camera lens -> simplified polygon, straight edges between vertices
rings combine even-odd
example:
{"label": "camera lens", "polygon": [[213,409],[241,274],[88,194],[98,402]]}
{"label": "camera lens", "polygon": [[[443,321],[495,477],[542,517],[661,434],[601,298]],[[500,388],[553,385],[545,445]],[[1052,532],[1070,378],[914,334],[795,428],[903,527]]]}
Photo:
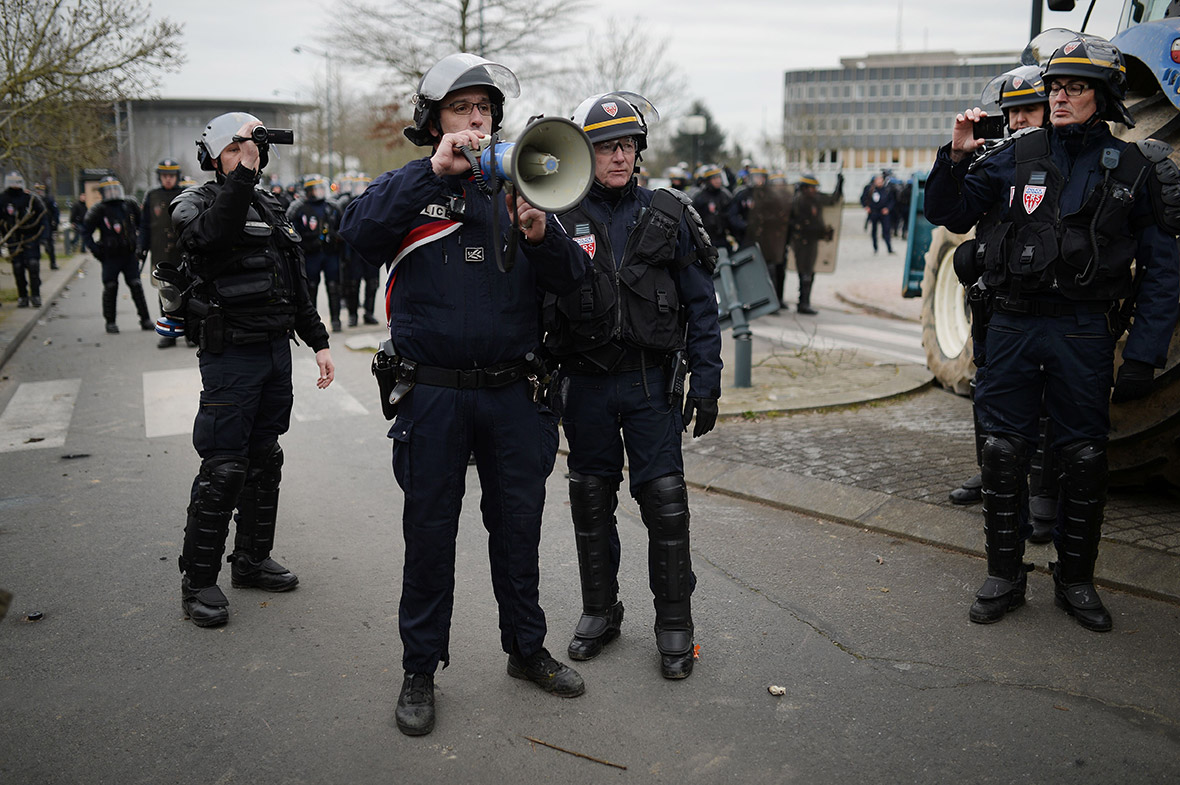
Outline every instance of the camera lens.
{"label": "camera lens", "polygon": [[268,138],[268,131],[265,126],[260,125],[254,128],[251,133],[252,140],[257,144],[262,144],[266,142]]}

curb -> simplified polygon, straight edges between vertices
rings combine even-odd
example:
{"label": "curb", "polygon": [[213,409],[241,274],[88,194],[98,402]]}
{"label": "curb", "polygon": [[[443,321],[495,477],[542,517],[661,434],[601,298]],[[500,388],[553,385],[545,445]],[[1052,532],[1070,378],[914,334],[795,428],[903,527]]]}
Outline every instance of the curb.
{"label": "curb", "polygon": [[[684,453],[685,482],[702,489],[867,530],[893,535],[916,542],[985,558],[982,517],[977,507],[950,509],[825,480],[810,478],[778,470],[690,453]],[[1174,556],[1112,540],[1103,540],[1095,574],[1096,584],[1180,605],[1180,574]],[[1029,545],[1025,558],[1036,563],[1038,571],[1046,571],[1048,562],[1057,559],[1052,545]]]}

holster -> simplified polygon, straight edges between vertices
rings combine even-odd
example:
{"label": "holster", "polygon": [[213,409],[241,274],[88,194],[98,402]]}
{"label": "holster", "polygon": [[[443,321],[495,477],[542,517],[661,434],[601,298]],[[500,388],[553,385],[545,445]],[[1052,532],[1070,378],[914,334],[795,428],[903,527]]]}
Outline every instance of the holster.
{"label": "holster", "polygon": [[983,367],[986,362],[986,332],[992,313],[992,305],[991,298],[985,288],[978,281],[967,289],[967,300],[972,316],[971,332],[975,349],[975,360],[977,367]]}
{"label": "holster", "polygon": [[224,318],[219,308],[211,306],[208,313],[201,321],[199,331],[199,351],[219,354],[224,351],[225,337],[225,331]]}
{"label": "holster", "polygon": [[382,413],[387,420],[392,420],[396,416],[398,403],[414,385],[415,362],[397,356],[391,340],[385,340],[375,354],[371,366],[371,371],[378,384]]}

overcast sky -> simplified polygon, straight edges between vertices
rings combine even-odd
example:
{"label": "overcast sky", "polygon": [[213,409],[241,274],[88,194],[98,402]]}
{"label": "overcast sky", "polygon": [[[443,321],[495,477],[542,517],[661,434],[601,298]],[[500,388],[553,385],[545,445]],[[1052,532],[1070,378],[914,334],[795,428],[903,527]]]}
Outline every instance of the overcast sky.
{"label": "overcast sky", "polygon": [[[703,99],[722,129],[751,148],[763,134],[778,134],[784,70],[838,67],[841,57],[900,50],[1019,51],[1028,41],[1032,0],[710,0],[596,0],[565,34],[575,48],[591,29],[605,29],[609,17],[642,25],[656,42],[668,41],[665,58],[679,65],[689,83],[690,97]],[[299,44],[317,46],[332,17],[333,0],[153,0],[151,13],[182,23],[186,64],[179,73],[166,75],[160,93],[165,97],[309,100],[317,74],[322,78],[325,58],[291,51]],[[1122,0],[1099,0],[1087,30],[1110,38],[1114,32]],[[1088,1],[1079,0],[1080,9],[1067,13],[1044,12],[1044,27],[1080,28]],[[581,95],[563,110],[570,113]],[[519,101],[530,102],[527,91]]]}

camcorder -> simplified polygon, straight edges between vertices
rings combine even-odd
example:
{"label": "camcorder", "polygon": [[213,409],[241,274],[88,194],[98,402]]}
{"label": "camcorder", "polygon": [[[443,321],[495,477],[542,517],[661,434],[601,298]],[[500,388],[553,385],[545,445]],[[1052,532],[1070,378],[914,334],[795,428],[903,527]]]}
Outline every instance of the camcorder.
{"label": "camcorder", "polygon": [[[260,147],[276,144],[290,145],[294,143],[294,132],[290,129],[270,129],[261,125],[255,127],[252,131],[249,140],[253,142]],[[235,135],[232,140],[239,142],[248,141],[247,138]]]}

